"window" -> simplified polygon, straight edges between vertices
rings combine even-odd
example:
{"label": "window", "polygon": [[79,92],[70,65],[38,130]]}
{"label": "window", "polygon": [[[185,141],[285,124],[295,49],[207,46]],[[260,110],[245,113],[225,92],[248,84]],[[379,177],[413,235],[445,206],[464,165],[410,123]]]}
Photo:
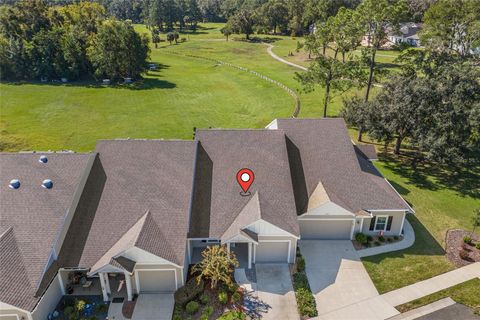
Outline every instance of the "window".
{"label": "window", "polygon": [[385,231],[387,224],[388,216],[377,216],[375,226],[375,231]]}

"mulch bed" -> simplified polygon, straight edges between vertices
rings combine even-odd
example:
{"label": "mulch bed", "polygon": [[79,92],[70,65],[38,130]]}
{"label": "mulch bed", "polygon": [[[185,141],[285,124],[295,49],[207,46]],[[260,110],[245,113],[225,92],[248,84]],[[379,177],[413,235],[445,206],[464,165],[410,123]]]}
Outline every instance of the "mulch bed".
{"label": "mulch bed", "polygon": [[125,301],[122,307],[122,313],[125,318],[129,319],[133,318],[132,317],[136,302],[136,299],[132,300],[134,301]]}
{"label": "mulch bed", "polygon": [[[480,261],[480,250],[475,248],[476,243],[480,242],[480,236],[475,234],[471,235],[471,232],[458,229],[453,230],[448,230],[446,237],[446,255],[448,259],[458,267],[464,266],[472,263]],[[464,245],[463,238],[466,236],[471,236],[473,239],[472,245],[465,246],[469,252],[469,256],[468,260],[462,259],[459,255],[459,253],[462,249],[463,243]]]}
{"label": "mulch bed", "polygon": [[[379,236],[372,236],[372,241],[370,242],[370,246],[367,246],[360,243],[355,240],[351,240],[354,247],[357,251],[360,250],[368,248],[386,245],[392,244],[403,240],[403,236],[398,236],[396,241],[393,236],[384,236],[385,240],[386,241],[382,242],[378,241]],[[377,240],[380,244],[381,245],[376,245],[375,243]]]}

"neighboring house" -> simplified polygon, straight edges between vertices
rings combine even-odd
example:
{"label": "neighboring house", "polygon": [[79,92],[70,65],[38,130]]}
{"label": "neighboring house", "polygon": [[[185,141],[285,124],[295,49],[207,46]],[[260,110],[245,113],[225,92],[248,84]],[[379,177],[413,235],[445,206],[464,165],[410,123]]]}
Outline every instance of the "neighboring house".
{"label": "neighboring house", "polygon": [[[383,42],[382,48],[387,49],[392,47],[393,45],[398,44],[405,43],[413,47],[420,47],[421,45],[419,35],[422,27],[421,23],[408,22],[406,23],[401,23],[398,30],[394,30],[391,28],[385,28],[386,38]],[[363,46],[367,46],[367,47],[371,45],[371,38],[369,34],[367,34],[362,37],[361,44]]]}
{"label": "neighboring house", "polygon": [[[406,214],[413,211],[369,161],[377,157],[372,146],[353,146],[343,119],[278,119],[262,130],[198,130],[194,141],[164,140],[107,140],[98,142],[95,152],[86,154],[60,153],[46,153],[47,163],[39,161],[40,153],[0,153],[1,200],[0,215],[0,319],[45,319],[65,294],[99,294],[106,301],[119,297],[130,301],[135,294],[154,292],[173,292],[185,283],[189,265],[200,260],[201,249],[209,245],[223,244],[236,253],[242,267],[251,268],[254,263],[294,263],[298,239],[352,239],[355,233],[401,235]],[[256,178],[250,189],[251,196],[241,196],[235,177],[238,170],[245,167],[252,169]],[[13,179],[20,180],[20,188],[10,188],[7,184]],[[44,179],[52,179],[52,188],[41,186]]]}
{"label": "neighboring house", "polygon": [[399,29],[400,30],[388,30],[388,39],[391,44],[398,44],[405,43],[409,45],[414,47],[418,47],[421,45],[419,35],[422,27],[421,23],[408,22],[406,23],[401,23]]}

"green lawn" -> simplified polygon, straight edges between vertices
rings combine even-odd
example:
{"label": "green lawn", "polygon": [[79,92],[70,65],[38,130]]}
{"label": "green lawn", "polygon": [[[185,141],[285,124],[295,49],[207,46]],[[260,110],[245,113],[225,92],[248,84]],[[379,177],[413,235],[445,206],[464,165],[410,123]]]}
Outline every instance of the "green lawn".
{"label": "green lawn", "polygon": [[480,315],[480,302],[478,298],[480,287],[480,279],[477,278],[452,287],[438,292],[424,297],[399,306],[396,308],[402,313],[431,303],[436,301],[447,297],[451,297],[455,302],[463,304],[473,309],[475,313]]}
{"label": "green lawn", "polygon": [[416,172],[411,169],[409,165],[390,159],[385,159],[376,163],[377,167],[403,197],[412,205],[417,214],[408,217],[415,230],[416,240],[414,245],[406,250],[364,258],[363,262],[378,290],[382,293],[411,284],[424,279],[449,271],[455,267],[444,257],[444,242],[445,232],[450,228],[459,228],[470,229],[469,220],[475,207],[480,207],[480,201],[478,197],[480,188],[480,174],[471,172],[464,174],[459,174],[427,166],[420,166]]}
{"label": "green lawn", "polygon": [[[132,85],[104,87],[92,82],[73,82],[69,84],[15,83],[0,83],[0,150],[7,151],[29,150],[53,150],[70,149],[78,151],[93,150],[96,140],[112,138],[168,138],[191,139],[194,127],[263,128],[274,118],[291,116],[294,106],[292,98],[282,89],[251,74],[203,60],[172,54],[168,51],[187,53],[214,58],[252,69],[281,82],[299,92],[302,105],[299,117],[320,117],[322,112],[323,89],[319,88],[311,93],[303,93],[294,76],[297,69],[272,59],[263,44],[241,41],[238,35],[231,37],[240,41],[225,41],[220,31],[222,24],[205,24],[195,33],[181,34],[188,41],[174,45],[162,41],[158,49],[152,48],[151,60],[162,66],[158,72],[150,72],[143,81]],[[409,218],[415,228],[417,240],[413,247],[403,251],[364,259],[364,264],[380,292],[385,292],[450,270],[454,267],[444,258],[443,239],[448,228],[468,228],[468,218],[474,208],[480,206],[480,172],[461,175],[435,168],[421,167],[415,173],[401,162],[385,159],[376,163],[379,169],[416,210],[416,215]],[[297,39],[279,36],[269,36],[264,40],[271,41],[277,54],[295,62],[299,54],[295,53]],[[340,95],[329,106],[328,115],[338,115],[343,97],[363,93],[356,90]],[[381,51],[377,60],[388,68],[397,53]],[[147,31],[144,26],[136,25],[138,31]],[[295,57],[288,57],[288,52],[294,52]]]}

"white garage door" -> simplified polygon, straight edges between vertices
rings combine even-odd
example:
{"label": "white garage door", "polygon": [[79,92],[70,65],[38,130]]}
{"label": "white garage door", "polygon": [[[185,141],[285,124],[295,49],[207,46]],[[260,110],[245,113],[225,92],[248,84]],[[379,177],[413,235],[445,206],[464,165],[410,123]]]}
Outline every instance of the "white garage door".
{"label": "white garage door", "polygon": [[264,242],[260,241],[257,246],[256,251],[256,257],[255,262],[258,263],[288,262],[288,250],[289,242]]}
{"label": "white garage door", "polygon": [[18,315],[9,314],[7,315],[0,315],[0,320],[16,320],[20,319]]}
{"label": "white garage door", "polygon": [[352,224],[352,220],[299,220],[300,227],[301,239],[313,239],[336,240],[346,240],[350,239]]}
{"label": "white garage door", "polygon": [[175,283],[175,272],[172,270],[137,270],[139,279],[140,291],[141,293],[158,292],[173,292],[176,290]]}

